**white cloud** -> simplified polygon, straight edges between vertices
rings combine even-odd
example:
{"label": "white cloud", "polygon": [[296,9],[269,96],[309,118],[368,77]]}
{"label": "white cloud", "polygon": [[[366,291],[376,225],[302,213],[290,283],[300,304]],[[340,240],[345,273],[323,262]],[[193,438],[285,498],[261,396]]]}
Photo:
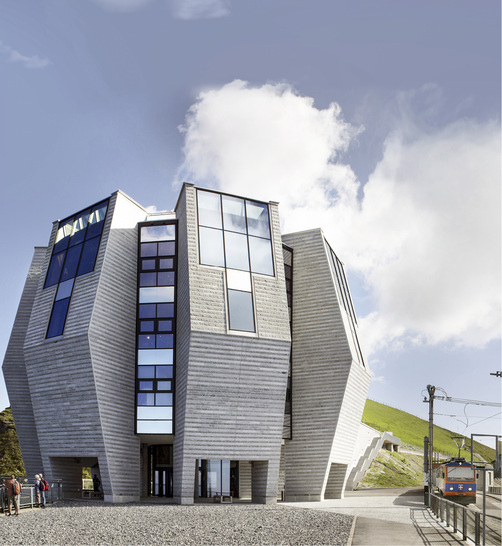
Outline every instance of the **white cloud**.
{"label": "white cloud", "polygon": [[230,0],[173,0],[174,15],[179,18],[184,19],[191,19],[214,18],[223,17],[229,15],[229,8]]}
{"label": "white cloud", "polygon": [[462,121],[432,132],[416,126],[405,116],[385,143],[383,157],[364,187],[362,199],[358,198],[360,184],[350,166],[340,163],[340,155],[356,137],[358,130],[342,120],[339,106],[333,103],[326,109],[316,109],[311,98],[298,96],[289,85],[279,84],[252,88],[243,81],[235,81],[220,88],[202,93],[187,115],[185,126],[185,159],[177,178],[220,188],[228,192],[279,202],[284,231],[293,231],[321,226],[335,250],[350,269],[362,275],[374,304],[374,310],[360,321],[368,354],[386,346],[400,347],[410,344],[437,344],[445,342],[477,348],[500,336],[500,137],[498,124]]}
{"label": "white cloud", "polygon": [[44,68],[53,63],[47,58],[42,58],[37,55],[29,57],[25,56],[21,54],[17,51],[6,45],[0,42],[0,52],[6,54],[7,60],[9,62],[14,62],[23,64],[27,68]]}

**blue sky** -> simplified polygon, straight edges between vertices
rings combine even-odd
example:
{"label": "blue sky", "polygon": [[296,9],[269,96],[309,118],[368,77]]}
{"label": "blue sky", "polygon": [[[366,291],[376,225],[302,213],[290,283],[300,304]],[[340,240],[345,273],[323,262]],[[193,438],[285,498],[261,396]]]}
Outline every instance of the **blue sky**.
{"label": "blue sky", "polygon": [[[422,393],[428,383],[441,387],[452,397],[500,402],[500,380],[488,374],[501,368],[500,321],[500,3],[494,0],[344,1],[255,0],[251,2],[216,0],[80,0],[76,2],[3,0],[0,6],[0,168],[3,210],[0,218],[3,292],[0,322],[0,355],[4,354],[34,247],[47,245],[52,221],[70,215],[120,189],[145,206],[173,209],[182,180],[256,198],[279,201],[284,232],[321,226],[347,269],[373,379],[369,397],[427,418]],[[458,432],[500,434],[500,408],[437,402],[437,423]],[[0,408],[9,404],[5,389],[0,384]]]}

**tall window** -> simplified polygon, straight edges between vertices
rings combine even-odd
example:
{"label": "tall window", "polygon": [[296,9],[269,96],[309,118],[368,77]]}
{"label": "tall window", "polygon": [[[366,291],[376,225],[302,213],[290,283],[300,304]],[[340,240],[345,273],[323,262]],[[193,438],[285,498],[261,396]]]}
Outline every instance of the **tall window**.
{"label": "tall window", "polygon": [[60,222],[45,282],[44,288],[58,285],[46,337],[52,338],[63,334],[75,278],[93,271],[95,265],[108,204],[108,199],[88,209]]}
{"label": "tall window", "polygon": [[267,204],[213,192],[197,190],[200,264],[226,268],[227,295],[229,322],[229,329],[240,331],[255,332],[251,273],[274,276],[274,269],[268,208]]}
{"label": "tall window", "polygon": [[137,343],[136,430],[138,434],[173,434],[174,380],[176,313],[176,220],[139,224],[138,291]]}

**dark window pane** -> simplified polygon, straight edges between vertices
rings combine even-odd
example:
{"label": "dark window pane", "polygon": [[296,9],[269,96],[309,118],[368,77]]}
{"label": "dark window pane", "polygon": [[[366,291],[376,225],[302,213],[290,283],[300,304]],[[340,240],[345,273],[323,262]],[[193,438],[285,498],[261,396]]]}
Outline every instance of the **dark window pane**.
{"label": "dark window pane", "polygon": [[157,307],[157,317],[160,318],[170,318],[174,317],[174,304],[172,303],[166,303],[164,304],[158,304]]}
{"label": "dark window pane", "polygon": [[46,280],[45,287],[46,288],[58,283],[60,277],[63,264],[65,258],[66,252],[62,252],[53,255],[50,263]]}
{"label": "dark window pane", "polygon": [[172,393],[157,393],[155,396],[156,400],[155,405],[158,406],[172,406]]}
{"label": "dark window pane", "polygon": [[159,262],[159,269],[173,269],[174,265],[174,261],[173,258],[161,258]]}
{"label": "dark window pane", "polygon": [[163,390],[170,391],[172,388],[172,382],[170,381],[157,381],[157,390],[161,391]]}
{"label": "dark window pane", "polygon": [[142,243],[140,251],[141,257],[148,257],[157,256],[157,243]]}
{"label": "dark window pane", "polygon": [[200,263],[205,265],[220,266],[225,266],[223,248],[223,231],[214,229],[201,227],[199,228],[200,248]]}
{"label": "dark window pane", "polygon": [[145,391],[152,390],[153,390],[153,381],[140,381],[139,384],[139,390]]}
{"label": "dark window pane", "polygon": [[206,226],[218,228],[222,228],[221,217],[221,211],[220,194],[208,192],[197,190],[198,210],[198,222],[200,226]]}
{"label": "dark window pane", "polygon": [[79,244],[68,249],[60,282],[63,282],[76,276],[77,269],[83,245]]}
{"label": "dark window pane", "polygon": [[142,262],[142,270],[154,270],[156,267],[155,259],[144,259],[140,262]]}
{"label": "dark window pane", "polygon": [[143,332],[153,332],[154,330],[154,321],[140,321],[140,331]]}
{"label": "dark window pane", "polygon": [[154,304],[141,304],[143,305],[139,305],[139,318],[155,318],[156,316],[156,305]]}
{"label": "dark window pane", "polygon": [[157,274],[153,272],[149,272],[147,273],[140,273],[140,286],[144,287],[145,286],[156,286],[157,282]]}
{"label": "dark window pane", "polygon": [[269,239],[264,239],[253,237],[249,237],[249,244],[251,263],[251,272],[269,275],[274,275],[274,269],[273,265],[271,243]]}
{"label": "dark window pane", "polygon": [[225,232],[225,249],[226,267],[228,268],[240,270],[249,271],[249,261],[247,236],[240,234],[228,232]]}
{"label": "dark window pane", "polygon": [[242,233],[246,233],[246,222],[244,201],[243,199],[227,196],[222,196],[223,214],[224,229],[226,230],[238,232]]}
{"label": "dark window pane", "polygon": [[174,271],[170,271],[166,272],[159,272],[158,275],[158,286],[174,286],[175,282],[175,276]]}
{"label": "dark window pane", "polygon": [[152,378],[152,380],[155,376],[155,366],[140,366],[136,369],[138,369],[138,378],[142,379],[143,378]]}
{"label": "dark window pane", "polygon": [[173,241],[171,242],[162,242],[158,243],[159,247],[158,254],[160,256],[171,256],[175,254],[175,242]]}
{"label": "dark window pane", "polygon": [[107,207],[107,201],[106,203],[98,205],[94,208],[90,215],[88,229],[87,227],[86,239],[90,239],[100,234],[101,234],[103,228]]}
{"label": "dark window pane", "polygon": [[83,242],[85,236],[89,218],[90,210],[88,210],[78,216],[75,220],[73,226],[73,230],[72,235],[70,241],[70,246],[75,246],[75,245]]}
{"label": "dark window pane", "polygon": [[88,240],[84,243],[82,254],[78,271],[77,275],[82,275],[87,273],[93,271],[99,247],[100,237],[95,237],[95,238]]}
{"label": "dark window pane", "polygon": [[154,349],[155,347],[155,336],[153,335],[139,335],[138,338],[138,348],[143,349]]}
{"label": "dark window pane", "polygon": [[63,334],[64,327],[66,319],[70,298],[61,300],[53,302],[54,303],[51,317],[47,334],[47,338],[55,337]]}
{"label": "dark window pane", "polygon": [[171,379],[173,376],[173,367],[171,366],[156,366],[156,378],[159,379]]}
{"label": "dark window pane", "polygon": [[270,236],[268,206],[266,204],[250,201],[246,201],[246,205],[248,229],[248,234],[260,237],[270,238]]}
{"label": "dark window pane", "polygon": [[143,406],[153,406],[155,397],[154,398],[154,393],[138,393],[138,405]]}
{"label": "dark window pane", "polygon": [[161,334],[156,336],[157,340],[156,343],[156,347],[159,348],[163,348],[168,349],[173,348],[173,335],[171,334]]}
{"label": "dark window pane", "polygon": [[172,321],[170,320],[159,320],[158,323],[158,331],[161,332],[168,332],[172,331]]}
{"label": "dark window pane", "polygon": [[53,252],[57,253],[67,248],[73,226],[73,218],[68,220],[61,224],[58,230],[54,247]]}
{"label": "dark window pane", "polygon": [[251,292],[243,292],[232,290],[228,290],[229,317],[230,319],[230,329],[235,330],[253,332],[255,331],[254,320],[252,296]]}

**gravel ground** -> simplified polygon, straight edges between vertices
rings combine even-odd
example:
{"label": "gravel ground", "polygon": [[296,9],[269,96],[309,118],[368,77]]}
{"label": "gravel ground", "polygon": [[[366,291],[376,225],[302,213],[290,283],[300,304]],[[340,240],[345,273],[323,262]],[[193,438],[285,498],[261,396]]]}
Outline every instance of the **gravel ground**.
{"label": "gravel ground", "polygon": [[353,520],[351,516],[280,505],[257,505],[251,504],[182,506],[151,504],[135,504],[115,505],[98,502],[67,501],[48,506],[47,509],[21,510],[18,517],[0,516],[0,543],[14,545],[18,544],[31,545],[144,545],[166,544],[187,545],[245,545],[249,544],[270,545],[346,545]]}

